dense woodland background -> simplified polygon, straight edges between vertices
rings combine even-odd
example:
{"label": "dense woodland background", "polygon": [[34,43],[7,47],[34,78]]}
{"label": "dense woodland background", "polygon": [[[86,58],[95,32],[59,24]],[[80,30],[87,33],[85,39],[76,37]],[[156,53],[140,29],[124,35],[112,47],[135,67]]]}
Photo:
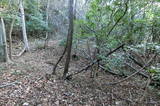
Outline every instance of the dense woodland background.
{"label": "dense woodland background", "polygon": [[85,105],[88,106],[160,106],[160,0],[0,0],[0,62],[0,105],[5,106],[78,106]]}

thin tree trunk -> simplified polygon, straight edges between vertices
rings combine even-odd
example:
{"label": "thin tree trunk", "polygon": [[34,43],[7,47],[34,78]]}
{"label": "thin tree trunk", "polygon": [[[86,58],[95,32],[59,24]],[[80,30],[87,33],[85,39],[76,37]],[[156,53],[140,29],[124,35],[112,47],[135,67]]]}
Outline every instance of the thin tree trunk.
{"label": "thin tree trunk", "polygon": [[75,0],[74,5],[74,11],[73,9],[74,15],[74,20],[76,20],[76,16],[77,10],[76,11],[77,7],[77,0]]}
{"label": "thin tree trunk", "polygon": [[73,0],[69,0],[69,27],[68,31],[67,46],[67,55],[65,65],[63,76],[63,79],[65,79],[69,69],[69,66],[71,54],[72,45],[73,33],[73,22],[74,18],[73,9]]}
{"label": "thin tree trunk", "polygon": [[23,39],[25,46],[25,51],[29,51],[29,47],[27,35],[26,30],[25,16],[23,4],[23,2],[24,1],[20,0],[20,5],[19,3],[21,15],[22,26],[23,38]]}
{"label": "thin tree trunk", "polygon": [[124,12],[122,16],[119,18],[118,19],[116,22],[109,31],[106,35],[108,37],[111,33],[121,20],[126,14],[128,10],[128,4],[129,0],[127,0],[125,4],[126,7]]}
{"label": "thin tree trunk", "polygon": [[4,35],[2,37],[4,49],[4,53],[5,59],[4,60],[5,62],[9,62],[9,58],[7,48],[6,34],[5,26],[3,18],[1,18],[1,21],[3,33],[2,35]]}
{"label": "thin tree trunk", "polygon": [[[48,28],[49,13],[50,1],[51,0],[47,0],[47,4],[46,13],[46,24]],[[47,30],[45,40],[44,48],[48,46],[48,41],[49,39],[48,38],[49,34]]]}
{"label": "thin tree trunk", "polygon": [[15,20],[16,19],[13,19],[11,25],[9,33],[9,57],[12,61],[12,35],[13,27]]}
{"label": "thin tree trunk", "polygon": [[67,46],[65,46],[64,50],[61,56],[58,60],[53,69],[52,75],[55,75],[56,73],[56,69],[58,65],[64,56],[66,52]]}

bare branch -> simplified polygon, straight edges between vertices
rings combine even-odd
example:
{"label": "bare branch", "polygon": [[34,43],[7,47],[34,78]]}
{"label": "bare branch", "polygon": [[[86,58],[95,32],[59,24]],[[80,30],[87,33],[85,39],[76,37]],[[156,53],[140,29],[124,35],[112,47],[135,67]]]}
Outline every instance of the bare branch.
{"label": "bare branch", "polygon": [[129,76],[117,82],[109,83],[106,85],[114,85],[125,81],[132,77],[143,70],[145,68],[149,66],[152,61],[153,61],[156,56],[156,54],[147,62],[149,63],[147,63],[140,69],[135,72]]}

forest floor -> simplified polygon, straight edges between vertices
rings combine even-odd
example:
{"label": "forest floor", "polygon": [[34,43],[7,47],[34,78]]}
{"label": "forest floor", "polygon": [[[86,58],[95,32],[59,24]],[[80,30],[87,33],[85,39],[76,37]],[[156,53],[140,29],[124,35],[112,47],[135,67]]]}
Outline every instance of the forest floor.
{"label": "forest floor", "polygon": [[[147,80],[141,77],[134,77],[129,80],[123,82],[116,85],[106,85],[107,83],[112,82],[116,82],[123,78],[105,72],[100,70],[98,71],[98,75],[94,78],[90,78],[90,70],[86,71],[75,76],[70,80],[64,81],[60,79],[63,71],[64,61],[63,59],[57,69],[57,75],[53,76],[49,81],[44,77],[46,73],[52,73],[53,66],[61,55],[64,47],[60,47],[56,41],[52,41],[46,49],[40,48],[36,48],[31,50],[31,51],[24,54],[20,57],[14,57],[14,63],[0,63],[0,106],[160,106],[160,97],[157,96],[158,90],[152,88],[148,89],[146,94],[142,102],[139,102],[143,95],[145,91],[145,87]],[[75,60],[71,60],[70,68],[70,72],[74,71],[79,70],[85,66],[86,66],[87,62],[85,59],[81,58],[77,61]],[[14,52],[20,49],[18,48],[14,48]]]}

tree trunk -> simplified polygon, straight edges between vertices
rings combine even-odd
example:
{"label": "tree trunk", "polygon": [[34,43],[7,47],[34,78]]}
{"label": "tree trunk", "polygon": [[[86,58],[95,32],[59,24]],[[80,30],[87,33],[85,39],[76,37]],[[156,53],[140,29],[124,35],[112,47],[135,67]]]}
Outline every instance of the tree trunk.
{"label": "tree trunk", "polygon": [[29,47],[27,35],[26,30],[25,16],[23,4],[22,0],[20,0],[20,6],[19,4],[20,8],[21,16],[22,25],[23,39],[25,46],[25,50],[28,51],[29,51]]}
{"label": "tree trunk", "polygon": [[[51,0],[47,0],[47,4],[46,13],[46,24],[48,28],[49,13],[50,1]],[[49,35],[48,31],[46,32],[45,43],[44,48],[48,46],[48,39],[49,41],[48,37]]]}
{"label": "tree trunk", "polygon": [[73,9],[74,13],[74,20],[76,20],[76,16],[77,10],[76,11],[77,7],[77,0],[75,0],[74,5],[74,11]]}
{"label": "tree trunk", "polygon": [[65,65],[63,76],[63,79],[65,79],[68,72],[70,60],[71,54],[72,45],[73,31],[73,25],[74,27],[73,22],[74,17],[73,12],[73,0],[69,0],[69,27],[68,31],[67,44],[67,55]]}
{"label": "tree trunk", "polygon": [[15,17],[12,21],[9,33],[9,57],[12,61],[12,36],[13,26],[15,21]]}
{"label": "tree trunk", "polygon": [[3,62],[8,62],[9,60],[8,52],[7,51],[7,47],[6,34],[5,26],[3,18],[1,18],[0,25],[0,61]]}

